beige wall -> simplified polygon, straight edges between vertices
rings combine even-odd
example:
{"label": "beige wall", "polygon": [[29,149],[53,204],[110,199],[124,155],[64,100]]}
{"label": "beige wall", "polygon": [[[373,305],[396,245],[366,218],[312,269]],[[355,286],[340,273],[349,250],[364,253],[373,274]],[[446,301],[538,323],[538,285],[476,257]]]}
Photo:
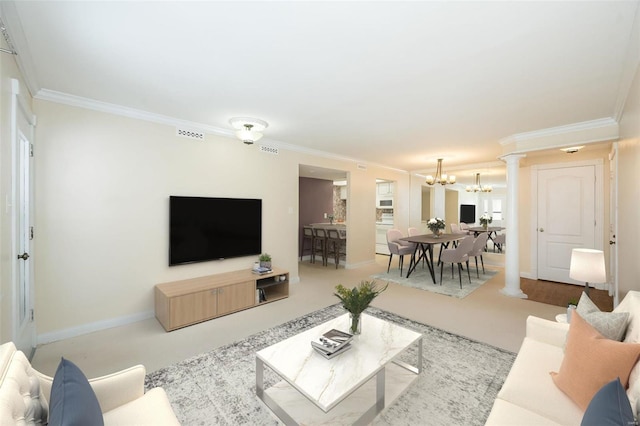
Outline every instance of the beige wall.
{"label": "beige wall", "polygon": [[640,290],[640,183],[640,121],[640,68],[636,74],[624,108],[624,113],[620,121],[620,132],[618,172],[619,183],[618,190],[618,229],[617,242],[619,257],[619,289],[621,298],[630,290]]}
{"label": "beige wall", "polygon": [[275,265],[289,270],[293,279],[297,280],[298,176],[299,164],[345,170],[349,177],[350,195],[347,220],[349,226],[348,267],[375,261],[375,177],[396,181],[396,219],[398,226],[408,227],[409,174],[373,167],[360,171],[354,163],[282,150],[278,156],[259,152],[256,146],[247,146],[232,138],[208,135],[204,142],[177,137],[173,127],[36,99],[34,106],[38,117],[36,169],[36,247],[39,255],[35,258],[37,330],[39,341],[47,341],[149,316],[153,309],[153,286],[157,283],[250,267],[255,259],[251,257],[168,267],[168,195],[185,195],[260,198],[263,202],[263,250],[271,254]]}

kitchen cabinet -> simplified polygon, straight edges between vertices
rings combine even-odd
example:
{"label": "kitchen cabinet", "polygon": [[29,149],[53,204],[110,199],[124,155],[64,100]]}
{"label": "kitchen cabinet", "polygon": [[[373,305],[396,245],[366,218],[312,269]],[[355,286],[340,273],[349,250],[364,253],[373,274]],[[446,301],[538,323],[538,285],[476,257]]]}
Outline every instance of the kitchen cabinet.
{"label": "kitchen cabinet", "polygon": [[347,186],[341,186],[340,189],[340,199],[343,200],[347,200]]}
{"label": "kitchen cabinet", "polygon": [[390,254],[387,243],[386,235],[387,231],[393,228],[393,225],[387,224],[376,224],[376,254],[383,254],[388,255]]}
{"label": "kitchen cabinet", "polygon": [[393,196],[394,188],[394,183],[392,182],[381,182],[377,184],[377,195],[380,196]]}

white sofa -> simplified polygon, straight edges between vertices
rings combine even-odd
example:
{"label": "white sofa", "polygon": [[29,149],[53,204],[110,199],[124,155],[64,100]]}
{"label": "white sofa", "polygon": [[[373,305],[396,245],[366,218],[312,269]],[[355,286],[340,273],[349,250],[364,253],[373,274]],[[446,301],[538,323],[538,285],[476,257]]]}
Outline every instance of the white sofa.
{"label": "white sofa", "polygon": [[[139,365],[116,373],[88,380],[96,395],[101,408],[105,425],[179,425],[165,392],[160,388],[154,388],[145,393],[144,388],[145,368]],[[25,355],[21,351],[17,351],[15,345],[11,342],[0,345],[0,425],[31,425],[46,424],[48,417],[48,407],[53,379],[33,369]]]}
{"label": "white sofa", "polygon": [[[569,325],[530,316],[526,324],[526,336],[505,382],[497,397],[486,423],[488,425],[580,425],[584,413],[571,399],[556,386],[550,375],[551,371],[558,372],[564,357],[564,347]],[[636,343],[640,342],[640,292],[630,291],[613,312],[629,312],[629,317],[624,342]],[[630,375],[627,393],[634,415],[637,416],[637,404],[640,399],[640,363],[637,363]]]}

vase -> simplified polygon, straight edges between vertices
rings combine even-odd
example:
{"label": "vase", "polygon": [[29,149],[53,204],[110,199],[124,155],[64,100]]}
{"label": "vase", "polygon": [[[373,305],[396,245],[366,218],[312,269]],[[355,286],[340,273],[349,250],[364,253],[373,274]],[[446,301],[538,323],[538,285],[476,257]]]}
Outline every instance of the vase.
{"label": "vase", "polygon": [[361,333],[361,314],[357,314],[349,313],[349,332],[350,334],[357,335]]}
{"label": "vase", "polygon": [[441,230],[439,229],[434,229],[436,230],[432,230],[432,235],[433,233],[434,238],[439,238],[439,237],[441,234]]}
{"label": "vase", "polygon": [[488,225],[487,223],[483,223],[482,226],[484,229],[485,230],[487,230],[488,226]]}

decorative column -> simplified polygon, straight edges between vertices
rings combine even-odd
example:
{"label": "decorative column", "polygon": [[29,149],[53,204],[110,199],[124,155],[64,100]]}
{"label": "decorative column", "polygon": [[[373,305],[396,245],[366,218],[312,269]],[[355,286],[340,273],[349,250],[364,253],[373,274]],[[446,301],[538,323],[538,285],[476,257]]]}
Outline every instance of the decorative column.
{"label": "decorative column", "polygon": [[518,197],[519,177],[519,163],[520,159],[526,156],[523,154],[509,154],[500,158],[507,163],[506,179],[507,185],[506,208],[506,224],[507,226],[506,233],[505,282],[505,286],[500,292],[510,297],[527,298],[527,295],[523,293],[520,287],[519,246],[519,201]]}
{"label": "decorative column", "polygon": [[433,211],[433,217],[438,217],[442,218],[446,220],[445,215],[445,186],[439,184],[435,184],[431,193],[433,205],[432,213]]}

